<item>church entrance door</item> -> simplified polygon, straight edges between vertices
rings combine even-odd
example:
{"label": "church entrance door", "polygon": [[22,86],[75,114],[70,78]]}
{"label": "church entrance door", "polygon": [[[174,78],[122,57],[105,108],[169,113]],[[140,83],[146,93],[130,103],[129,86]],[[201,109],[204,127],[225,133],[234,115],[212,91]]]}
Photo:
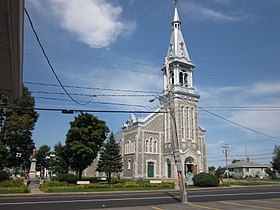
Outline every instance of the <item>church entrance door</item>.
{"label": "church entrance door", "polygon": [[148,162],[148,177],[154,177],[154,162]]}

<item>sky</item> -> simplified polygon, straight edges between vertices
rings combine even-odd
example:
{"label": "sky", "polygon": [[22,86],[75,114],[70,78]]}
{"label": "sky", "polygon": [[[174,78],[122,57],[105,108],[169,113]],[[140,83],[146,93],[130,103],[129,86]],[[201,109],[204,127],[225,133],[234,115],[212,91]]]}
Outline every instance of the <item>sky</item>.
{"label": "sky", "polygon": [[[118,110],[127,111],[152,110],[159,104],[148,102],[163,91],[163,76],[161,71],[167,51],[172,28],[171,24],[174,11],[174,0],[26,0],[25,5],[43,47],[55,73],[67,91],[78,104],[69,98],[60,86],[42,52],[25,14],[24,35],[24,58],[23,81],[36,99],[36,108],[87,110]],[[200,95],[199,106],[199,125],[206,129],[206,138],[209,166],[224,166],[226,162],[222,146],[226,143],[229,147],[228,163],[234,159],[245,160],[247,155],[251,161],[259,163],[270,163],[275,145],[280,145],[280,39],[280,29],[279,25],[280,15],[280,0],[178,0],[178,7],[182,30],[190,56],[196,66],[192,75],[196,93]],[[63,114],[58,111],[38,111],[40,115],[32,136],[37,148],[45,144],[52,146],[59,142],[64,144],[70,121],[78,114]],[[127,113],[92,113],[105,122],[111,131],[117,132],[131,115]],[[141,118],[145,114],[136,114]]]}

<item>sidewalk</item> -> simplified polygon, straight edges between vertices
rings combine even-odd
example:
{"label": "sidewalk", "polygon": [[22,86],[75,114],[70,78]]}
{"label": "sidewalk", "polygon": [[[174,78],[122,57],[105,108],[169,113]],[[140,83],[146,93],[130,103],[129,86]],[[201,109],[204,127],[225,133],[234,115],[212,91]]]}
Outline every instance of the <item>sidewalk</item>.
{"label": "sidewalk", "polygon": [[44,194],[44,192],[43,192],[37,187],[30,187],[30,194]]}

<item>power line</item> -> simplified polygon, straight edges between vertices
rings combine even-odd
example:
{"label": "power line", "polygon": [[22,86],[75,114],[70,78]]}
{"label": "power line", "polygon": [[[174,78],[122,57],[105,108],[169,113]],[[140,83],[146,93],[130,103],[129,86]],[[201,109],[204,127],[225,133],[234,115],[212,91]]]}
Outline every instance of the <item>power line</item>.
{"label": "power line", "polygon": [[[136,70],[135,69],[133,70],[125,68],[123,68],[116,66],[110,66],[104,65],[97,63],[93,63],[82,61],[75,61],[75,62],[82,63],[92,66],[93,65],[104,68],[107,70],[110,69],[116,69],[122,71],[137,73],[148,74],[152,75],[156,75],[158,76],[162,74],[160,74],[151,72]],[[66,61],[74,62],[72,59],[59,58],[55,57],[55,59],[58,59]],[[38,55],[40,54],[35,54]]]}
{"label": "power line", "polygon": [[93,95],[89,101],[85,103],[81,103],[77,101],[71,96],[63,85],[55,71],[47,55],[41,42],[33,25],[32,21],[26,8],[24,8],[24,10],[28,18],[30,25],[38,43],[47,62],[50,68],[56,79],[60,85],[61,87],[65,92],[71,100],[77,104],[81,105],[85,105],[89,104],[92,100],[94,96]]}
{"label": "power line", "polygon": [[[135,107],[139,107],[147,109],[151,109],[151,107],[149,107],[141,105],[137,105],[129,104],[122,103],[106,102],[102,102],[92,101],[89,103],[96,104],[109,105],[122,106]],[[35,100],[36,98],[39,99],[53,100],[56,101],[73,101],[69,99],[56,98],[44,97],[35,96]],[[80,102],[85,102],[81,100],[80,100]]]}
{"label": "power line", "polygon": [[278,137],[272,136],[270,135],[256,130],[240,124],[227,119],[221,116],[207,110],[201,107],[197,107],[202,110],[203,110],[203,111],[208,113],[221,119],[235,125],[243,128],[259,134],[273,139],[280,140],[280,138]]}
{"label": "power line", "polygon": [[[73,93],[68,93],[71,95],[81,96],[100,97],[143,97],[154,96],[154,94],[149,94],[151,95],[145,94],[147,95],[139,94],[135,95],[137,94],[89,94]],[[58,92],[42,91],[29,91],[32,93],[44,94],[53,95],[66,95],[66,93],[62,92]]]}
{"label": "power line", "polygon": [[[137,90],[125,89],[113,89],[109,88],[91,87],[78,86],[70,85],[64,85],[64,87],[80,89],[97,90],[109,91],[118,92],[125,92],[142,93],[159,94],[163,93],[162,92],[150,91]],[[53,84],[49,83],[31,82],[27,82],[29,81],[23,83],[25,84],[36,85],[45,86],[60,87],[60,85]]]}
{"label": "power line", "polygon": [[70,113],[91,113],[145,113],[149,114],[153,113],[157,114],[158,113],[168,113],[165,111],[153,111],[135,110],[104,110],[86,109],[72,109],[54,108],[49,108],[37,107],[31,108],[33,107],[28,108],[24,107],[0,107],[2,108],[6,108],[12,110],[33,110],[33,109],[37,111],[48,111]]}

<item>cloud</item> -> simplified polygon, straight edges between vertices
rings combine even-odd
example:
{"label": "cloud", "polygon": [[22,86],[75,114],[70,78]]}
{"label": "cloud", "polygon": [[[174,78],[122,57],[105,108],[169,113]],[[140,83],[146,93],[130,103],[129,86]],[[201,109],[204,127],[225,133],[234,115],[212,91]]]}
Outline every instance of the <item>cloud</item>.
{"label": "cloud", "polygon": [[[206,90],[198,88],[198,91],[201,96],[202,100],[200,104],[203,107],[250,107],[250,109],[242,108],[237,110],[232,108],[227,112],[222,114],[225,118],[234,122],[266,134],[274,136],[279,136],[279,126],[280,113],[278,108],[280,103],[278,95],[280,91],[280,85],[277,83],[266,82],[268,83],[261,82],[263,83],[257,83],[250,85],[241,86],[223,87],[211,87]],[[213,110],[214,113],[222,113],[220,112],[216,112]],[[220,110],[224,108],[217,109]]]}
{"label": "cloud", "polygon": [[87,43],[92,47],[102,46],[106,47],[116,41],[118,37],[128,35],[134,31],[135,27],[135,22],[126,22],[121,20],[122,10],[121,6],[115,6],[111,4],[104,0],[82,0],[82,4],[80,0],[50,0],[54,14],[60,23],[61,27],[71,32],[77,36],[80,40]]}
{"label": "cloud", "polygon": [[[237,22],[247,20],[251,20],[252,16],[247,14],[243,14],[239,11],[220,11],[217,9],[213,9],[206,6],[200,5],[196,3],[192,2],[187,2],[189,3],[184,3],[183,6],[184,9],[182,10],[186,15],[195,20],[203,21],[207,20],[211,20],[217,22],[223,23],[232,22]],[[215,2],[226,5],[228,6],[230,2],[231,1],[223,0],[215,0]]]}

